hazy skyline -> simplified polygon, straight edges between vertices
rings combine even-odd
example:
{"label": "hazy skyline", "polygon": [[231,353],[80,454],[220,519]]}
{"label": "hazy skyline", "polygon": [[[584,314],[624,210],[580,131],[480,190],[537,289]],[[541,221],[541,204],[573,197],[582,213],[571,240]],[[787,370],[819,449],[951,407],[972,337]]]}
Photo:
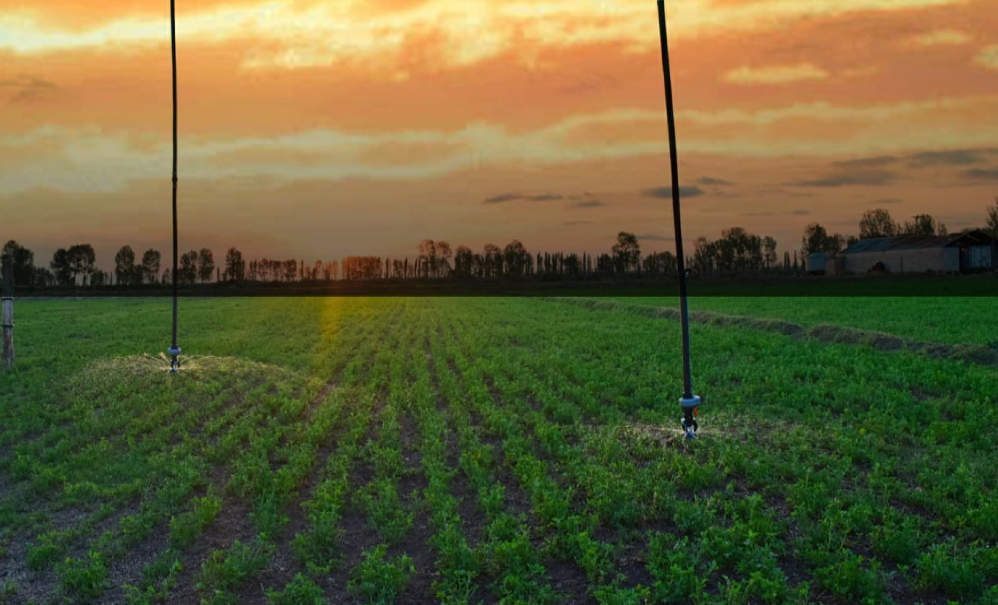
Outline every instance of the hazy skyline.
{"label": "hazy skyline", "polygon": [[[180,250],[210,246],[218,257],[235,244],[249,256],[332,260],[349,254],[414,255],[419,239],[430,238],[478,248],[519,238],[529,250],[608,251],[618,230],[637,232],[646,251],[673,249],[671,203],[664,195],[670,176],[655,0],[510,0],[472,3],[449,0],[259,1],[177,0],[180,143]],[[815,220],[834,232],[855,233],[863,210],[883,205],[899,220],[928,212],[953,230],[980,225],[998,193],[998,21],[993,0],[690,0],[666,2],[673,64],[685,238],[718,237],[722,229],[736,225],[778,239],[781,251],[798,247],[804,226]],[[170,234],[171,104],[168,0],[0,0],[0,240],[15,239],[36,251],[36,264],[47,264],[54,248],[89,241],[105,267],[120,245],[167,250]]]}

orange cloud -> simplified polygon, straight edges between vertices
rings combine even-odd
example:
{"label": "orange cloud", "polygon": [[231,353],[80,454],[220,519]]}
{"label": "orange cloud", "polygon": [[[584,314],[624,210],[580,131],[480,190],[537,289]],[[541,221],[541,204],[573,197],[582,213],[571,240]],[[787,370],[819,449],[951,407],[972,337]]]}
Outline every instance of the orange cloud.
{"label": "orange cloud", "polygon": [[[640,53],[656,47],[654,6],[643,0],[622,0],[610,4],[557,0],[507,0],[501,4],[471,3],[461,0],[394,1],[369,4],[259,0],[255,2],[200,3],[179,9],[177,29],[182,40],[221,41],[248,37],[265,43],[278,42],[283,48],[276,53],[251,60],[249,66],[292,67],[337,63],[395,52],[408,32],[434,28],[449,40],[447,60],[458,66],[489,59],[512,48],[520,37],[547,46],[585,45],[619,40]],[[133,46],[165,44],[165,12],[104,2],[96,10],[88,11],[61,3],[0,12],[0,34],[14,32],[2,46],[19,53],[57,52],[97,47],[123,49]],[[692,38],[716,31],[767,31],[801,18],[827,18],[859,12],[896,12],[933,7],[967,5],[969,0],[818,0],[776,3],[740,2],[709,3],[704,0],[670,7],[672,31],[677,39]]]}
{"label": "orange cloud", "polygon": [[[181,198],[184,234],[223,246],[249,241],[276,254],[320,255],[334,235],[347,252],[380,251],[413,234],[477,243],[520,237],[533,248],[549,242],[598,242],[610,228],[652,232],[642,226],[668,220],[667,208],[635,193],[667,184],[667,143],[655,6],[650,0],[510,0],[474,3],[455,0],[374,0],[339,2],[312,0],[178,0]],[[755,0],[667,0],[683,183],[705,175],[739,184],[689,200],[689,229],[709,236],[734,223],[779,236],[783,243],[799,239],[802,217],[837,221],[866,203],[862,188],[829,192],[787,188],[779,183],[820,181],[829,162],[848,157],[966,149],[998,141],[995,88],[981,68],[998,69],[998,50],[976,44],[992,42],[993,0],[810,0],[806,2],[759,2]],[[0,10],[0,205],[29,209],[6,227],[50,242],[60,234],[114,240],[139,229],[158,230],[169,191],[171,105],[168,12],[143,0],[39,0]],[[932,212],[933,189],[906,174],[879,197],[903,199],[897,208]],[[947,211],[971,213],[994,195],[954,174],[947,184]],[[512,191],[566,197],[530,204],[530,225],[514,223],[522,204],[483,205],[481,200]],[[600,218],[580,217],[567,198],[587,191],[606,206],[587,210]],[[84,216],[73,204],[92,204],[95,216]],[[372,219],[373,212],[392,217],[386,224]]]}

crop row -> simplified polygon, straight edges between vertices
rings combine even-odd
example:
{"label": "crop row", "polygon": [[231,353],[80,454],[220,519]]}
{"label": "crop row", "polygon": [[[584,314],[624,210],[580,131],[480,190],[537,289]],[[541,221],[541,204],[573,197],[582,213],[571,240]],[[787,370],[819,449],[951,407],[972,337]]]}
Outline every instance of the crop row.
{"label": "crop row", "polygon": [[[998,435],[994,369],[852,346],[822,344],[744,328],[693,325],[695,384],[706,396],[700,440],[686,443],[678,429],[679,326],[633,314],[524,299],[333,299],[317,302],[240,302],[252,316],[282,316],[295,338],[281,338],[274,324],[252,329],[219,316],[217,355],[244,347],[249,358],[192,356],[179,377],[165,373],[161,359],[133,356],[74,366],[31,402],[6,395],[0,434],[0,556],[0,603],[59,598],[82,602],[321,603],[325,602],[696,603],[910,602],[940,598],[983,605],[998,599],[998,514],[993,454]],[[23,382],[42,384],[30,366]]]}

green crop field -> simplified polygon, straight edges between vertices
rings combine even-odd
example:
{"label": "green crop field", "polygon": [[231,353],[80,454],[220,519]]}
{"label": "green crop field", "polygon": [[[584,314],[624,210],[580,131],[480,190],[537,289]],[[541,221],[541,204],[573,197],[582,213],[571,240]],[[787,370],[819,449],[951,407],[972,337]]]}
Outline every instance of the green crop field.
{"label": "green crop field", "polygon": [[[735,315],[788,320],[810,328],[824,323],[884,332],[904,338],[948,344],[975,344],[998,347],[998,321],[992,321],[996,313],[996,305],[994,296],[946,297],[908,296],[827,296],[801,297],[706,296],[692,298],[691,309]],[[633,297],[612,299],[623,303],[653,306],[679,307],[678,297]]]}
{"label": "green crop field", "polygon": [[956,300],[853,299],[848,312],[820,299],[754,299],[693,309],[886,331],[908,339],[954,345],[947,349],[889,350],[858,340],[813,337],[770,321],[692,323],[694,389],[703,396],[700,439],[686,441],[680,431],[681,359],[679,323],[636,300],[613,302],[494,298],[374,298],[234,299],[181,300],[182,372],[172,376],[159,352],[169,346],[169,299],[17,301],[17,369],[0,375],[0,603],[336,604],[341,603],[719,603],[998,603],[998,370],[986,353],[997,338],[992,308]]}

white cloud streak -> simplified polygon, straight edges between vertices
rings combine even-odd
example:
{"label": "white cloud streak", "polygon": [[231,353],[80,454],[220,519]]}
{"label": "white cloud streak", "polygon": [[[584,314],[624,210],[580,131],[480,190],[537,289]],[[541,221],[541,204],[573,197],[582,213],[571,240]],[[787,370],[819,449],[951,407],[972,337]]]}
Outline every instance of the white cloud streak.
{"label": "white cloud streak", "polygon": [[927,32],[915,37],[912,41],[916,46],[928,47],[940,45],[963,45],[969,43],[971,39],[969,35],[964,32],[957,30],[948,29],[946,30],[937,30]]}
{"label": "white cloud streak", "polygon": [[[181,183],[186,179],[262,178],[279,180],[364,178],[377,179],[429,179],[464,169],[509,165],[543,166],[585,161],[668,154],[666,140],[647,125],[664,119],[660,111],[618,110],[604,113],[574,116],[530,133],[515,134],[496,124],[474,123],[457,132],[420,131],[357,135],[328,130],[314,130],[267,138],[210,139],[193,137],[183,138],[180,164]],[[758,111],[733,109],[714,112],[682,111],[678,113],[681,153],[737,157],[772,158],[793,156],[816,157],[840,157],[858,154],[897,153],[912,150],[941,150],[993,144],[998,125],[998,114],[987,123],[953,119],[965,110],[977,111],[998,104],[998,96],[862,107],[838,107],[821,103]],[[107,133],[96,127],[68,129],[45,126],[23,135],[9,136],[0,141],[0,194],[47,187],[72,191],[117,191],[133,180],[160,179],[167,181],[171,150],[168,137],[159,148],[135,148],[127,135]],[[797,127],[802,119],[819,123],[836,122],[846,126],[864,125],[852,139],[816,140],[792,132],[777,139],[755,136],[756,130],[791,120]],[[586,138],[587,128],[628,128],[637,125],[649,134],[644,138],[607,144],[605,137]],[[378,150],[409,148],[439,150],[439,154],[417,152],[385,162]],[[704,135],[696,133],[697,127],[725,126],[727,133]],[[59,149],[39,158],[37,149]],[[890,125],[899,123],[907,125],[901,131]],[[305,153],[310,161],[299,160]]]}
{"label": "white cloud streak", "polygon": [[806,81],[822,80],[829,77],[828,72],[810,63],[803,63],[798,65],[757,67],[744,66],[726,73],[723,79],[731,83],[742,85],[778,85]]}
{"label": "white cloud streak", "polygon": [[998,70],[998,44],[983,48],[975,58],[975,63],[984,68],[992,70]]}

